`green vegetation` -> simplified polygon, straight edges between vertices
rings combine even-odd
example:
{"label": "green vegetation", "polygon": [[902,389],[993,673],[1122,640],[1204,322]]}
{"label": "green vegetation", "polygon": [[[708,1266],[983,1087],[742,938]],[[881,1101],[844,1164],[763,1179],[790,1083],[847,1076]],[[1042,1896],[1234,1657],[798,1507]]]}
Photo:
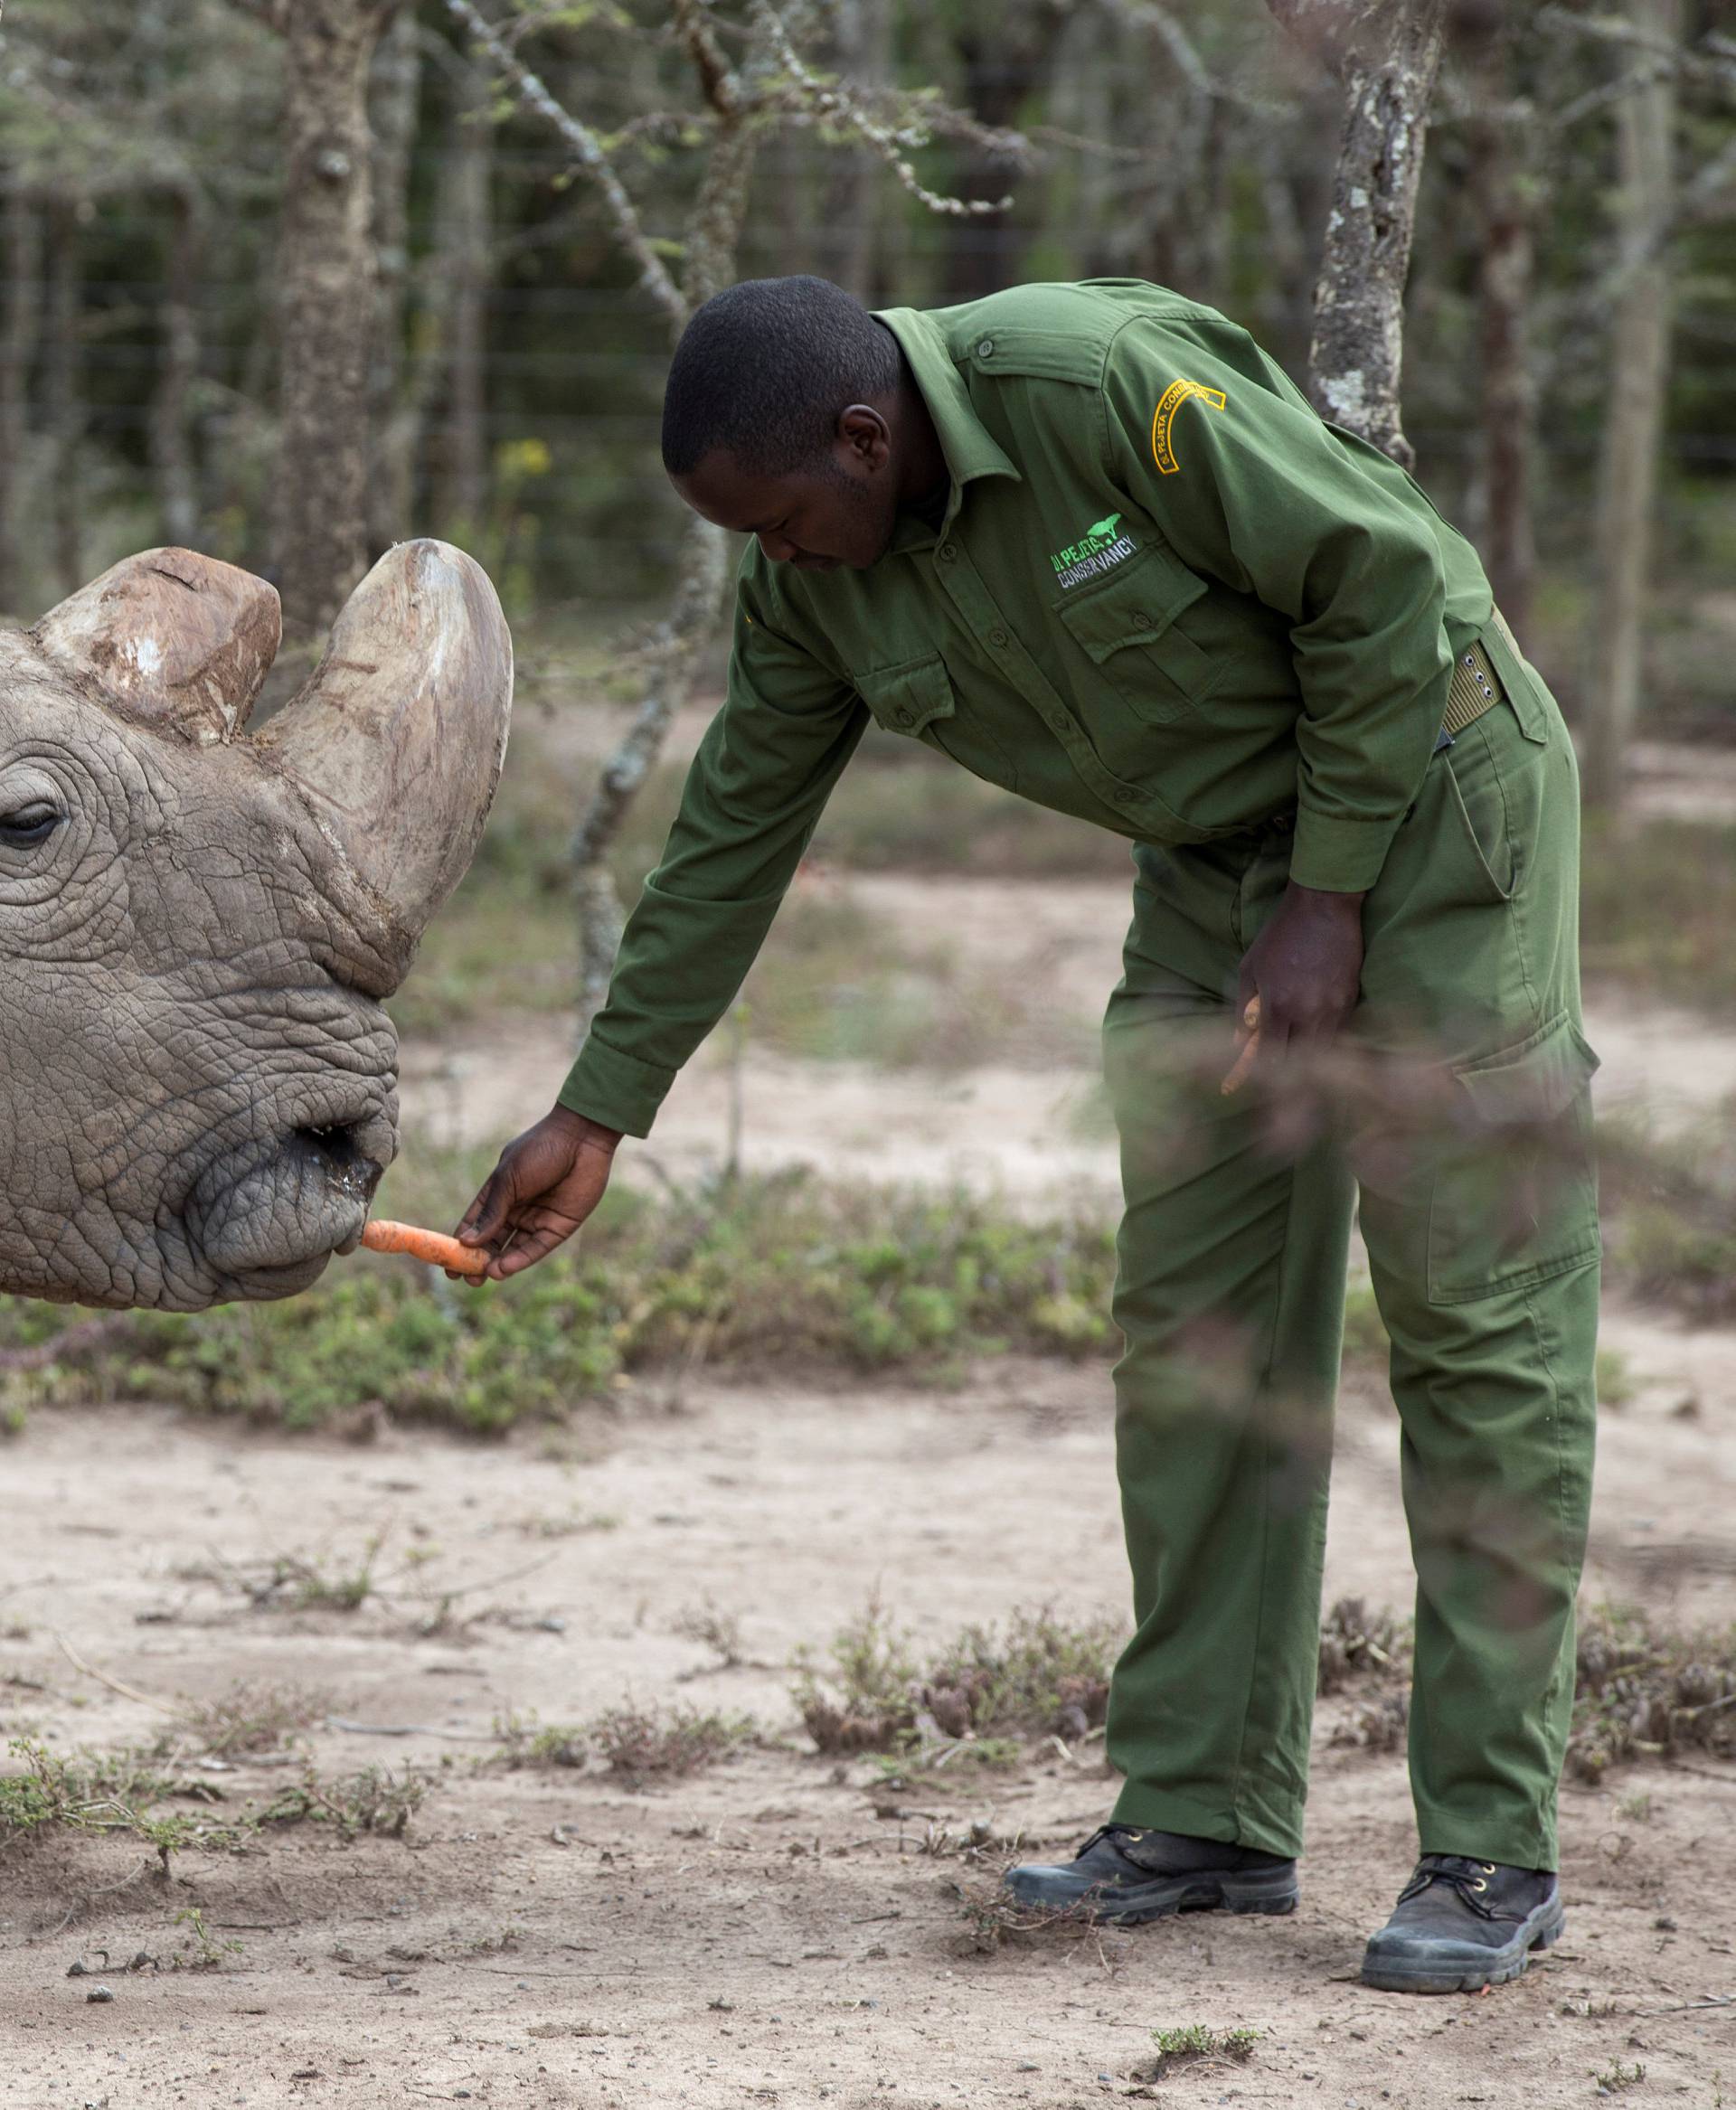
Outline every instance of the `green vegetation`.
{"label": "green vegetation", "polygon": [[[0,1851],[21,1841],[68,1834],[122,1835],[140,1841],[156,1851],[165,1876],[176,1851],[239,1851],[266,1827],[308,1822],[328,1823],[346,1840],[366,1832],[402,1836],[426,1790],[420,1776],[373,1766],[338,1779],[323,1778],[308,1765],[295,1783],[279,1787],[257,1804],[219,1820],[205,1813],[218,1794],[208,1780],[178,1775],[173,1740],[100,1753],[80,1750],[61,1755],[36,1739],[14,1738],[6,1746],[15,1767],[0,1775]],[[163,1804],[191,1802],[194,1809],[164,1810]]]}
{"label": "green vegetation", "polygon": [[223,1693],[205,1700],[188,1700],[175,1719],[175,1729],[205,1753],[219,1757],[279,1750],[291,1736],[312,1726],[328,1710],[329,1694],[291,1684],[279,1685],[260,1681],[235,1680]]}
{"label": "green vegetation", "polygon": [[1596,1784],[1613,1767],[1638,1757],[1700,1748],[1722,1757],[1736,1754],[1736,1629],[1673,1633],[1656,1625],[1636,1610],[1605,1608],[1582,1624],[1578,1644],[1575,1712],[1567,1755],[1567,1771],[1581,1780]]}
{"label": "green vegetation", "polygon": [[585,1769],[595,1760],[608,1772],[637,1789],[654,1780],[684,1777],[717,1762],[757,1738],[758,1728],[750,1718],[682,1705],[643,1704],[627,1700],[580,1725],[542,1725],[533,1717],[511,1717],[496,1723],[506,1763],[513,1767]]}
{"label": "green vegetation", "polygon": [[1102,1726],[1110,1669],[1126,1633],[1115,1619],[1069,1625],[1048,1607],[1014,1610],[1003,1627],[972,1625],[924,1663],[875,1600],[830,1644],[827,1669],[804,1663],[792,1693],[809,1734],[823,1753],[885,1752],[906,1757],[949,1741],[989,1747],[998,1762],[1015,1738],[1052,1735],[1079,1739]]}
{"label": "green vegetation", "polygon": [[1240,2027],[1219,2030],[1202,2024],[1194,2024],[1152,2030],[1158,2055],[1149,2077],[1156,2080],[1181,2068],[1210,2062],[1246,2064],[1262,2033],[1252,2028]]}
{"label": "green vegetation", "polygon": [[1599,2094],[1615,2094],[1644,2082],[1647,2068],[1637,2060],[1629,2066],[1617,2059],[1610,2068],[1602,2071],[1592,2071],[1591,2077]]}
{"label": "green vegetation", "polygon": [[[965,1356],[1003,1350],[1074,1356],[1108,1352],[1114,1337],[1108,1312],[1114,1239],[1110,1227],[1081,1220],[1024,1222],[988,1200],[881,1188],[835,1188],[797,1171],[654,1200],[623,1190],[611,1194],[582,1243],[510,1286],[462,1290],[423,1270],[361,1255],[340,1265],[309,1294],[284,1303],[231,1306],[194,1316],[136,1314],[117,1331],[106,1320],[93,1352],[75,1314],[24,1300],[0,1300],[0,1353],[67,1340],[66,1358],[0,1373],[0,1397],[17,1406],[82,1399],[156,1399],[307,1429],[377,1401],[392,1412],[490,1433],[600,1394],[624,1371],[703,1356],[712,1367],[834,1366],[865,1373],[897,1369],[942,1374]],[[470,1191],[481,1164],[444,1161],[447,1196]],[[438,1168],[424,1155],[419,1177],[430,1181]]]}

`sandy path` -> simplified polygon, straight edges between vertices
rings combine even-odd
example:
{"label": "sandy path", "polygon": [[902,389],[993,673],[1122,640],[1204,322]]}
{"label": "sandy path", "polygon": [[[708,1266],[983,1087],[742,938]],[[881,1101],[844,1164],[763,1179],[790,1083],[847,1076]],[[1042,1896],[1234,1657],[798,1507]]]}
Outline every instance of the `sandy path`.
{"label": "sandy path", "polygon": [[[1050,2110],[1137,2090],[1151,2029],[1199,2021],[1265,2032],[1248,2068],[1176,2077],[1163,2099],[1446,2104],[1581,2101],[1589,2067],[1643,2057],[1651,2088],[1711,2105],[1713,2070],[1736,2065],[1731,2011],[1652,2013],[1735,1990],[1728,1910],[1736,1768],[1647,1769],[1566,1798],[1571,1939],[1525,1983],[1492,2001],[1403,2002],[1350,1983],[1362,1937],[1411,1853],[1401,1762],[1330,1747],[1337,1705],[1323,1709],[1305,1907],[1290,1921],[1189,1920],[1097,1944],[1050,1939],[983,1956],[961,1941],[960,1863],[918,1851],[930,1818],[956,1831],[975,1818],[1057,1847],[1096,1821],[1111,1789],[1091,1749],[902,1796],[872,1791],[873,1767],[800,1757],[783,1666],[881,1593],[900,1622],[927,1642],[1043,1598],[1079,1616],[1119,1606],[1123,1590],[1101,1372],[1017,1365],[956,1395],[707,1388],[672,1415],[654,1384],[564,1434],[484,1449],[401,1431],[363,1450],[199,1425],[153,1411],[42,1414],[7,1455],[14,1528],[0,1553],[6,1729],[99,1745],[150,1732],[157,1717],[69,1667],[53,1637],[148,1694],[218,1693],[234,1675],[320,1682],[344,1719],[425,1726],[408,1738],[315,1732],[322,1767],[411,1761],[439,1771],[410,1845],[288,1832],[242,1860],[186,1854],[167,1893],[151,1878],[79,1907],[137,1860],[118,1843],[10,1856],[0,1941],[0,2104],[392,2105],[441,2099],[555,2105],[1029,2105]],[[1733,1556],[1730,1478],[1736,1404],[1727,1382],[1683,1423],[1668,1385],[1650,1388],[1607,1427],[1599,1581],[1693,1598]],[[476,1771],[500,1716],[570,1719],[631,1695],[752,1710],[789,1745],[754,1751],[683,1785],[636,1796],[606,1776]],[[1390,1418],[1359,1385],[1342,1413],[1328,1587],[1392,1599],[1404,1568]],[[382,1593],[352,1614],[254,1609],[222,1568],[295,1552],[338,1568],[380,1532]],[[105,1971],[115,2002],[91,2007],[73,1961],[174,1951],[173,1915],[194,1905],[241,1951],[214,1973]],[[705,1601],[740,1622],[745,1664],[730,1670],[674,1628]],[[1628,1560],[1646,1519],[1696,1550],[1674,1585]]]}
{"label": "sandy path", "polygon": [[[1076,1063],[1022,1062],[1015,1023],[1002,1061],[961,1070],[880,1069],[863,1063],[795,1060],[750,1046],[742,1075],[744,1163],[760,1171],[812,1162],[842,1177],[896,1178],[999,1190],[1029,1207],[1080,1197],[1113,1203],[1118,1166],[1095,1065],[1095,1022],[1118,976],[1127,890],[1115,883],[963,880],[843,873],[828,869],[817,883],[847,895],[922,947],[941,932],[963,967],[993,973],[1050,1025],[1042,1044],[1055,1045],[1054,1020],[1070,1026],[1080,1050]],[[445,1143],[501,1141],[545,1110],[572,1057],[565,1022],[531,1016],[403,1050],[406,1124]],[[1736,1035],[1684,1008],[1594,989],[1588,999],[1588,1031],[1604,1062],[1598,1088],[1601,1111],[1627,1111],[1666,1134],[1726,1116],[1736,1092]],[[730,1126],[731,1081],[725,1036],[716,1035],[680,1076],[648,1146],[669,1173],[684,1178],[722,1156]]]}

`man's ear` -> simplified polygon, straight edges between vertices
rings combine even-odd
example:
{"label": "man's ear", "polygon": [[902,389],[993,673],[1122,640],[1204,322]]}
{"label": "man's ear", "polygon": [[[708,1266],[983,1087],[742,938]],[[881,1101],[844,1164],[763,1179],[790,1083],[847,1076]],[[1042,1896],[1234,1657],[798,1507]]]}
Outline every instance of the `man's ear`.
{"label": "man's ear", "polygon": [[883,415],[871,405],[857,402],[843,410],[837,420],[837,437],[848,454],[863,466],[875,472],[884,466],[891,455],[891,430]]}

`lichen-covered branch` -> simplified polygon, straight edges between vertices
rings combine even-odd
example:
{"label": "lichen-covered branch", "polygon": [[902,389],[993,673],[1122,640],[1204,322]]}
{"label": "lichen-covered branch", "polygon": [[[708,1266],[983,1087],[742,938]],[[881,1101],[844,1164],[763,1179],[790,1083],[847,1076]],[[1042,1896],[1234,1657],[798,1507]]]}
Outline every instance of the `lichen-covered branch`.
{"label": "lichen-covered branch", "polygon": [[605,202],[617,240],[638,267],[641,283],[678,330],[686,319],[687,305],[669,271],[646,233],[635,204],[594,131],[560,103],[537,74],[526,66],[470,0],[445,0],[448,11],[494,64],[517,100],[546,120],[561,136]]}
{"label": "lichen-covered branch", "polygon": [[1343,85],[1344,118],[1316,301],[1310,362],[1310,392],[1320,413],[1373,443],[1408,467],[1414,458],[1400,423],[1403,290],[1409,265],[1430,101],[1439,71],[1444,35],[1444,0],[1268,0],[1274,14],[1330,67]]}

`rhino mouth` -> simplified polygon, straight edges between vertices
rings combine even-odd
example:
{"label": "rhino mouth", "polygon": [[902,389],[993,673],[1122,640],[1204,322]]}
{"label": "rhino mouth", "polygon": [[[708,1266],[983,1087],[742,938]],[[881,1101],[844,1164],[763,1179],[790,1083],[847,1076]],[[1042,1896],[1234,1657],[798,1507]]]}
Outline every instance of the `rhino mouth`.
{"label": "rhino mouth", "polygon": [[352,1250],[358,1240],[377,1184],[396,1152],[396,1128],[390,1101],[320,1113],[222,1158],[198,1181],[186,1210],[187,1229],[212,1274],[249,1298],[289,1296],[312,1284],[334,1253]]}

